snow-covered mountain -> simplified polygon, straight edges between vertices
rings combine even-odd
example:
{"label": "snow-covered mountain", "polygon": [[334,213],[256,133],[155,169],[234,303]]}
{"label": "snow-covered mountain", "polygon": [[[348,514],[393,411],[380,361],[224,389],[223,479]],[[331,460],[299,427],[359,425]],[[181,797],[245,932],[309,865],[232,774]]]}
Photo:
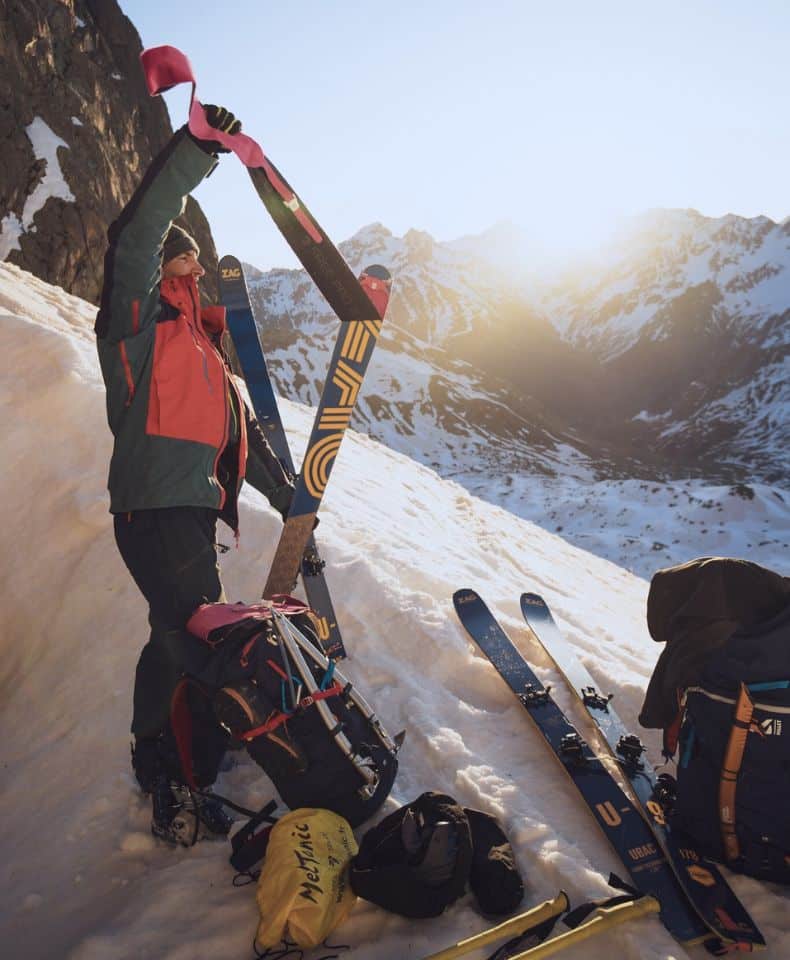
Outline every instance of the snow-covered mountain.
{"label": "snow-covered mountain", "polygon": [[588,267],[584,276],[568,276],[557,291],[558,302],[544,302],[558,330],[574,343],[590,348],[609,360],[633,347],[647,332],[654,339],[668,339],[673,335],[672,315],[655,308],[709,282],[717,288],[717,315],[724,314],[759,327],[790,310],[790,280],[786,274],[790,254],[790,221],[778,224],[766,217],[744,218],[733,215],[710,219],[693,210],[655,209],[635,218],[621,228],[615,240]]}
{"label": "snow-covered mountain", "polygon": [[606,420],[636,423],[643,438],[667,460],[675,474],[693,465],[710,475],[786,483],[790,460],[790,222],[776,223],[765,217],[747,219],[731,215],[712,220],[692,210],[656,210],[636,219],[595,262],[569,276],[540,298],[541,308],[566,340],[598,357],[607,377]]}
{"label": "snow-covered mountain", "polygon": [[[395,276],[394,293],[375,360],[367,377],[356,421],[375,437],[452,477],[457,471],[488,475],[519,473],[527,462],[532,473],[594,477],[613,473],[604,451],[590,448],[529,389],[523,390],[486,360],[504,325],[528,325],[536,352],[573,354],[545,320],[527,315],[528,306],[495,268],[468,252],[435,242],[428,234],[412,231],[398,239],[378,223],[363,230],[340,248],[355,271],[372,262],[383,262]],[[273,376],[286,396],[315,404],[323,383],[329,353],[337,332],[336,319],[304,271],[273,270],[266,273],[247,267],[248,280]]]}
{"label": "snow-covered mountain", "polygon": [[[145,605],[114,546],[105,482],[111,443],[92,330],[95,308],[7,264],[0,264],[0,393],[6,424],[0,494],[7,505],[0,562],[5,595],[0,614],[0,728],[3,750],[0,802],[0,934],[7,957],[44,960],[56,954],[72,960],[249,958],[258,917],[254,886],[234,886],[227,844],[204,842],[188,850],[170,850],[150,837],[148,802],[136,788],[129,766],[128,733],[134,665],[148,631]],[[464,634],[452,611],[451,592],[465,585],[479,590],[585,737],[599,746],[597,735],[522,623],[517,600],[523,589],[542,593],[603,690],[614,694],[619,715],[634,725],[658,649],[647,634],[644,615],[647,582],[541,528],[471,495],[463,487],[352,430],[340,450],[321,514],[319,536],[337,613],[351,657],[344,671],[360,687],[390,731],[407,730],[394,789],[383,814],[433,788],[498,817],[510,838],[526,883],[525,909],[566,890],[573,904],[611,895],[607,875],[623,869],[523,710]],[[412,922],[360,901],[330,942],[348,944],[347,960],[416,960],[489,926],[467,896],[436,920]],[[229,598],[256,599],[281,527],[279,517],[249,488],[241,498],[241,544],[221,559]],[[703,949],[678,947],[654,916],[602,934],[566,955],[594,959],[687,960]],[[783,890],[735,875],[730,882],[769,942],[764,960],[785,959],[790,951],[790,920]],[[244,759],[221,775],[217,788],[248,806],[261,806],[274,792],[259,767]],[[306,444],[314,411],[283,400],[284,421],[296,453]],[[662,504],[681,524],[714,511],[678,492],[677,502]],[[731,536],[756,535],[748,498],[728,522]],[[609,517],[640,494],[610,485]],[[709,541],[695,522],[693,553]],[[655,737],[647,737],[653,760],[659,756]],[[327,956],[321,948],[304,959]]]}
{"label": "snow-covered mountain", "polygon": [[[738,544],[747,554],[756,543],[773,544],[782,559],[788,521],[787,478],[790,401],[786,376],[789,309],[781,316],[781,278],[790,260],[783,227],[730,218],[723,224],[689,213],[654,213],[582,270],[542,288],[502,272],[496,258],[485,258],[486,239],[445,245],[413,230],[400,239],[375,223],[340,247],[355,270],[380,260],[395,276],[394,292],[381,343],[364,387],[357,423],[376,438],[462,483],[471,492],[554,529],[560,527],[571,540],[641,573],[682,558],[695,539],[671,520],[678,496],[714,504],[712,530],[726,530],[727,518],[745,508],[762,517],[759,535]],[[247,271],[271,371],[284,394],[310,404],[317,402],[337,321],[303,271]],[[739,319],[726,322],[718,309],[710,316],[699,306],[707,289],[742,286],[757,261],[771,255],[775,271],[759,271],[773,287],[747,297],[719,298]],[[717,531],[709,549],[722,553],[737,546]],[[625,500],[614,512],[613,482]],[[694,224],[699,238],[688,238]]]}

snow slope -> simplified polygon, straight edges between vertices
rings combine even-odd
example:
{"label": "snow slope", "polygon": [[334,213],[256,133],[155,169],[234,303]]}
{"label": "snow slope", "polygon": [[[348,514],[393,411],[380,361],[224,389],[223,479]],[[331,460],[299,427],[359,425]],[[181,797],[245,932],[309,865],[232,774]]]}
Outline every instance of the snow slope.
{"label": "snow slope", "polygon": [[[56,955],[67,960],[250,958],[257,915],[253,887],[234,888],[225,845],[207,843],[175,852],[153,841],[148,832],[148,810],[129,773],[128,732],[134,664],[146,633],[145,607],[114,548],[104,485],[111,442],[104,415],[104,395],[92,340],[93,308],[3,263],[0,267],[0,395],[6,427],[1,487],[6,514],[0,571],[5,590],[0,623],[0,742],[3,750],[0,801],[0,930],[5,956],[37,960]],[[525,588],[543,593],[603,689],[615,693],[620,713],[633,722],[657,651],[643,625],[646,582],[465,491],[367,437],[352,433],[344,441],[327,495],[319,534],[337,610],[351,658],[347,668],[391,731],[408,730],[389,810],[432,787],[499,816],[512,839],[527,883],[526,907],[566,889],[573,901],[607,895],[605,876],[621,867],[512,696],[467,640],[452,612],[451,593],[460,586],[477,587],[588,737],[594,735],[521,625],[517,598]],[[408,922],[360,901],[331,941],[350,944],[349,959],[413,960],[488,926],[466,898],[436,921]],[[280,527],[279,518],[254,491],[243,495],[241,544],[223,559],[223,575],[231,599],[256,598]],[[564,954],[570,960],[702,958],[702,948],[684,952],[651,917]],[[765,960],[780,960],[790,952],[787,892],[738,876],[731,881],[769,940]],[[272,787],[257,767],[245,760],[221,776],[220,787],[244,803],[263,803]],[[285,402],[282,410],[296,452],[304,448],[311,421],[311,410]]]}

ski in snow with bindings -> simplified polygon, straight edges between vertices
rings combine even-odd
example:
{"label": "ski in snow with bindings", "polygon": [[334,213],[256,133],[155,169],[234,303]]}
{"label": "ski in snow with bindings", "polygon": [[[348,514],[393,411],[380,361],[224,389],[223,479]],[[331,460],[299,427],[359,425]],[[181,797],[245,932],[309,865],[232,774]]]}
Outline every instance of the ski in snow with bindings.
{"label": "ski in snow with bindings", "polygon": [[712,938],[712,932],[692,906],[644,818],[551,697],[549,688],[545,688],[476,592],[465,588],[454,593],[453,602],[461,623],[517,697],[574,783],[591,812],[628,871],[636,888],[643,894],[655,897],[661,905],[660,916],[666,928],[677,941],[687,945],[700,943]]}
{"label": "ski in snow with bindings", "polygon": [[[227,324],[250,395],[255,415],[274,452],[291,476],[295,475],[294,463],[268,371],[241,263],[235,256],[225,256],[219,261],[218,278],[221,303],[227,309]],[[316,617],[318,636],[324,653],[333,659],[346,658],[346,653],[324,573],[324,562],[321,558],[313,534],[307,543],[300,567],[300,572],[308,603]]]}
{"label": "ski in snow with bindings", "polygon": [[523,593],[520,602],[523,615],[532,633],[556,666],[566,683],[576,693],[600,731],[630,784],[653,831],[687,896],[711,930],[723,941],[747,950],[764,946],[764,940],[745,908],[739,901],[714,863],[702,857],[687,838],[680,839],[672,830],[661,801],[663,782],[645,756],[645,748],[637,736],[629,732],[611,705],[612,696],[599,694],[594,680],[557,626],[546,602],[536,593]]}
{"label": "ski in snow with bindings", "polygon": [[325,491],[333,464],[356,404],[363,379],[380,333],[391,287],[390,273],[383,266],[373,265],[363,269],[359,282],[377,308],[376,320],[351,320],[342,326],[334,350],[292,502],[263,592],[263,598],[290,592],[296,582],[302,557],[312,534],[318,509]]}

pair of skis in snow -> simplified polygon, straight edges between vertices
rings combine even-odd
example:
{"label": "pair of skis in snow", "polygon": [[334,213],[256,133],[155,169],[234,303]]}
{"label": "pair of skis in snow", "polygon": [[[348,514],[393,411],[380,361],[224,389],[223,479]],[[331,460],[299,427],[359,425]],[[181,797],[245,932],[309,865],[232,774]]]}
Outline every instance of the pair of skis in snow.
{"label": "pair of skis in snow", "polygon": [[[388,271],[379,264],[365,268],[358,281],[331,242],[323,235],[324,252],[330,247],[335,256],[326,255],[321,263],[340,261],[345,269],[337,272],[335,292],[355,284],[354,296],[348,298],[349,310],[357,310],[358,296],[365,296],[368,316],[362,320],[343,310],[341,330],[334,350],[292,502],[263,591],[263,597],[292,592],[300,572],[310,608],[317,616],[319,637],[326,654],[335,660],[346,655],[313,532],[317,513],[337,453],[357,400],[360,387],[380,332],[389,297],[391,281]],[[276,455],[290,474],[295,475],[294,463],[267,368],[241,264],[235,257],[223,257],[219,264],[220,299],[227,310],[227,322],[257,418]],[[281,219],[295,232],[296,227],[283,215]],[[275,206],[278,194],[267,205]]]}
{"label": "pair of skis in snow", "polygon": [[714,863],[703,858],[684,837],[682,841],[673,833],[661,802],[662,782],[644,756],[644,746],[627,729],[611,706],[611,697],[600,695],[591,676],[560,632],[545,602],[536,594],[527,593],[521,596],[521,610],[531,631],[593,719],[636,797],[636,804],[621,790],[615,779],[558,706],[477,593],[466,588],[453,594],[454,606],[463,626],[519,699],[576,786],[603,831],[628,870],[636,889],[660,902],[660,918],[674,938],[685,945],[704,942],[711,952],[721,954],[734,950],[749,951],[765,946],[762,935]]}

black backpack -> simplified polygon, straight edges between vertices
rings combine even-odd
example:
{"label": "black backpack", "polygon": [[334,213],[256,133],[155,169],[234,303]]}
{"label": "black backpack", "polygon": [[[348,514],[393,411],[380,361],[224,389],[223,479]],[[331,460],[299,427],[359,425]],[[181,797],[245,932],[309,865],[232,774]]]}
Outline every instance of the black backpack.
{"label": "black backpack", "polygon": [[779,615],[757,627],[735,632],[707,661],[696,683],[686,688],[678,747],[677,789],[672,816],[673,827],[691,835],[700,852],[726,864],[732,869],[766,880],[790,883],[790,606]]}
{"label": "black backpack", "polygon": [[397,771],[398,744],[390,738],[364,699],[333,662],[321,653],[309,608],[290,597],[274,603],[240,604],[208,604],[199,608],[189,622],[188,629],[211,649],[194,679],[211,701],[216,720],[234,739],[239,740],[272,780],[283,802],[290,808],[322,807],[343,816],[353,827],[363,822],[379,808],[389,793]]}

